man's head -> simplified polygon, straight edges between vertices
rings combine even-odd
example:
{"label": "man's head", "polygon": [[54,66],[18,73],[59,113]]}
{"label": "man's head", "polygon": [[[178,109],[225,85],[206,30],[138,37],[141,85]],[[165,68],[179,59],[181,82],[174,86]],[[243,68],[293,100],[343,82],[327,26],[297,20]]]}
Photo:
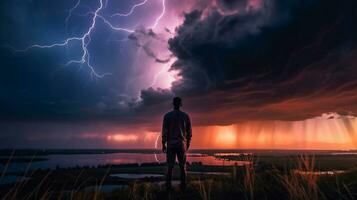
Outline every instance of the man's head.
{"label": "man's head", "polygon": [[174,109],[179,109],[182,105],[182,101],[180,97],[174,97],[173,99],[173,103]]}

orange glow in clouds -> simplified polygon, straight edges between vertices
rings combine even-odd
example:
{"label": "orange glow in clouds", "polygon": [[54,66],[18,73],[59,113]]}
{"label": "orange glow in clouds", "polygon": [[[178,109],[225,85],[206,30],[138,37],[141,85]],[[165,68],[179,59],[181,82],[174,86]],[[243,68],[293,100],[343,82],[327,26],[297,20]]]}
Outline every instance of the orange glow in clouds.
{"label": "orange glow in clouds", "polygon": [[[318,117],[301,121],[275,121],[247,122],[226,126],[207,126],[193,127],[192,148],[211,149],[312,149],[327,150],[338,149],[343,150],[356,149],[357,145],[357,118],[335,115],[322,115],[322,117]],[[109,144],[114,145],[119,148],[155,148],[155,143],[158,143],[157,148],[161,148],[160,141],[160,132],[144,132],[136,130],[137,131],[127,131],[119,133],[108,133],[105,137]]]}
{"label": "orange glow in clouds", "polygon": [[226,126],[218,128],[219,130],[216,134],[215,141],[216,145],[224,145],[225,148],[235,148],[236,141],[237,139],[237,135],[235,131],[233,126]]}
{"label": "orange glow in clouds", "polygon": [[144,149],[151,148],[155,148],[155,142],[157,138],[159,133],[153,132],[143,132],[139,131],[135,132],[128,132],[131,130],[125,130],[127,131],[112,133],[108,133],[104,136],[109,146],[115,148],[135,148],[133,149],[142,148],[146,148]]}
{"label": "orange glow in clouds", "polygon": [[137,141],[138,139],[138,135],[130,134],[111,134],[107,136],[107,140],[111,141],[124,142],[133,141]]}
{"label": "orange glow in clouds", "polygon": [[276,121],[254,122],[248,122],[227,126],[217,126],[195,127],[193,133],[192,147],[196,148],[217,148],[260,149],[344,149],[356,149],[357,145],[357,119],[353,118],[342,118],[328,119],[321,117],[300,121]]}

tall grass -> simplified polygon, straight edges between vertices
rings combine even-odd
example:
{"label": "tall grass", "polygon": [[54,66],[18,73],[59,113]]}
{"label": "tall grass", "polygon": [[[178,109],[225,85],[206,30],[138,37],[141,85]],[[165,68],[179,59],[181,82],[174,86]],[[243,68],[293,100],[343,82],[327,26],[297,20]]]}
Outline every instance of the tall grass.
{"label": "tall grass", "polygon": [[[9,190],[1,199],[65,199],[78,200],[89,199],[93,200],[106,199],[152,200],[157,199],[161,200],[168,199],[200,199],[204,200],[223,199],[245,199],[249,200],[258,199],[292,199],[296,200],[341,199],[355,199],[357,196],[357,180],[349,177],[357,174],[357,170],[351,174],[322,178],[316,173],[312,173],[316,170],[316,161],[314,156],[302,155],[296,161],[296,168],[283,170],[274,170],[258,171],[253,165],[246,165],[243,167],[233,166],[230,176],[207,176],[189,177],[187,189],[183,192],[176,188],[172,191],[165,190],[165,187],[154,183],[134,181],[129,183],[127,187],[106,193],[101,192],[102,187],[105,183],[111,169],[109,167],[102,178],[98,180],[94,191],[85,191],[82,189],[87,183],[90,177],[84,177],[84,170],[80,171],[74,181],[73,188],[69,191],[59,191],[50,184],[49,178],[54,172],[50,171],[42,177],[42,179],[37,186],[31,189],[29,193],[24,193],[24,189],[28,189],[27,180],[16,183]],[[31,166],[28,166],[23,176],[30,176],[35,173],[29,170]],[[2,172],[0,180],[4,177],[6,172]]]}
{"label": "tall grass", "polygon": [[[315,169],[315,161],[314,156],[309,156],[300,156],[297,163],[299,168],[296,170],[291,170],[284,174],[278,174],[277,177],[282,183],[289,195],[289,199],[303,200],[308,199],[314,200],[318,198],[323,195],[319,189],[317,182],[318,177],[316,173],[313,173]],[[302,173],[296,173],[298,172],[304,172]]]}
{"label": "tall grass", "polygon": [[255,174],[254,165],[244,165],[244,168],[245,172],[243,177],[244,189],[246,192],[246,199],[254,199],[255,180]]}
{"label": "tall grass", "polygon": [[211,200],[211,194],[212,190],[213,180],[209,179],[210,180],[203,181],[199,179],[197,183],[198,187],[198,189],[200,196],[202,200]]}

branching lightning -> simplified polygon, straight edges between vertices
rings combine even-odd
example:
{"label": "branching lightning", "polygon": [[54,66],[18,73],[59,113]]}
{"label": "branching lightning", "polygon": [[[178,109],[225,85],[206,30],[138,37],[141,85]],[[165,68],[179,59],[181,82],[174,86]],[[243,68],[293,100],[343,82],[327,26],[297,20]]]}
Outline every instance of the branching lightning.
{"label": "branching lightning", "polygon": [[[81,46],[81,57],[78,59],[69,60],[65,65],[77,64],[81,66],[86,65],[90,71],[91,76],[95,78],[102,78],[108,75],[111,75],[111,73],[100,74],[96,72],[95,67],[91,63],[91,56],[88,47],[91,41],[91,36],[99,20],[100,20],[109,27],[112,31],[122,31],[130,34],[136,31],[133,29],[125,28],[115,25],[101,14],[101,12],[106,5],[107,1],[105,0],[99,0],[99,5],[94,11],[88,12],[83,16],[91,16],[91,22],[88,28],[82,35],[78,36],[69,37],[60,42],[49,44],[34,44],[27,47],[23,49],[16,49],[11,46],[5,45],[16,52],[20,52],[24,53],[31,50],[36,48],[41,49],[47,49],[51,48],[68,46],[71,42],[80,42]],[[133,5],[127,13],[115,13],[110,17],[128,17],[134,13],[135,9],[146,4],[149,0],[144,0],[141,2]],[[153,24],[148,28],[153,29],[157,28],[166,11],[165,0],[162,0],[162,9],[160,15],[155,19]],[[81,5],[81,0],[77,0],[73,7],[68,10],[68,14],[65,19],[65,23],[66,29],[74,11]],[[153,87],[157,82],[158,77],[168,68],[168,63],[161,68],[161,69],[154,77],[151,86]],[[155,141],[155,149],[159,148],[158,147],[158,142],[160,137],[159,133]],[[128,39],[122,39],[118,42],[128,41]],[[155,153],[155,158],[157,162],[161,162],[158,159]]]}
{"label": "branching lightning", "polygon": [[[88,48],[89,43],[90,45],[91,39],[91,34],[97,22],[97,19],[99,15],[98,13],[102,10],[103,6],[103,0],[100,0],[99,3],[100,3],[98,8],[93,12],[93,16],[91,21],[91,25],[83,35],[79,37],[71,37],[66,39],[62,42],[60,43],[56,43],[48,45],[43,45],[35,44],[28,47],[22,50],[16,50],[20,52],[25,52],[31,49],[36,48],[49,48],[67,46],[70,42],[74,41],[78,41],[81,42],[82,52],[82,56],[80,59],[76,60],[72,60],[68,61],[66,65],[75,64],[79,64],[81,65],[86,64],[90,71],[92,77],[98,78],[102,78],[107,75],[110,75],[110,73],[98,74],[93,67],[90,62],[90,54]],[[73,11],[80,5],[80,0],[75,4],[75,6],[69,10],[69,13],[67,17],[66,16],[66,24],[68,19],[69,20],[71,16]]]}
{"label": "branching lightning", "polygon": [[[91,63],[91,56],[88,47],[91,41],[91,35],[99,19],[114,31],[121,31],[129,33],[129,34],[135,32],[135,30],[121,27],[114,25],[109,21],[102,15],[100,13],[104,7],[103,0],[99,0],[99,5],[94,12],[87,13],[87,15],[92,15],[91,22],[90,26],[83,35],[79,36],[66,38],[63,42],[48,44],[40,45],[42,44],[34,44],[27,47],[23,49],[15,49],[16,52],[26,52],[32,49],[37,48],[45,49],[50,48],[67,46],[70,42],[77,41],[81,43],[81,47],[82,55],[79,59],[75,60],[69,60],[65,65],[78,64],[81,66],[86,65],[90,71],[91,76],[95,78],[102,78],[107,75],[111,75],[111,73],[100,74],[96,72],[95,67]],[[133,5],[128,13],[123,14],[119,13],[114,14],[113,16],[122,16],[126,17],[132,15],[134,12],[135,8],[146,4],[148,0],[145,0],[140,3]],[[73,13],[81,4],[81,0],[78,0],[73,7],[69,9],[68,14],[65,20],[66,27]],[[162,17],[164,16],[166,8],[165,7],[165,0],[162,0],[162,4],[163,6],[162,11],[158,18],[156,18],[154,24],[149,28],[155,28],[158,24]]]}
{"label": "branching lightning", "polygon": [[[121,17],[125,17],[129,16],[133,13],[136,8],[142,6],[146,4],[148,0],[145,0],[137,4],[133,5],[128,13],[116,13],[111,16],[112,17],[118,16]],[[158,25],[160,21],[165,14],[166,10],[166,4],[165,6],[166,0],[162,0],[161,2],[162,6],[162,9],[160,14],[155,20],[152,26],[150,26],[150,29],[155,29]],[[167,71],[167,65],[164,65],[160,70],[160,71],[155,74],[152,82],[150,85],[150,87],[154,87],[155,86],[160,75],[165,72],[166,69]],[[132,32],[135,30],[125,29],[118,27],[113,26],[110,22],[103,17],[101,16],[104,22],[114,30],[126,31],[131,33]]]}

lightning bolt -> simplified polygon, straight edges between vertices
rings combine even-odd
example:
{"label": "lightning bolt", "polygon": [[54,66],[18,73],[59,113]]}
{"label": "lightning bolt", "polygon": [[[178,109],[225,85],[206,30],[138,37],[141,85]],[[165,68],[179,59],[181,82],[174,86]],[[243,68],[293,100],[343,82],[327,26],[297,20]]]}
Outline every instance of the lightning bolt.
{"label": "lightning bolt", "polygon": [[118,16],[122,17],[126,17],[131,15],[131,13],[132,15],[135,9],[136,8],[145,4],[146,4],[147,0],[145,0],[140,3],[133,5],[128,13],[116,13],[110,16],[113,17]]}
{"label": "lightning bolt", "polygon": [[[86,65],[90,71],[91,76],[95,78],[103,78],[104,76],[111,75],[111,73],[107,73],[101,74],[97,73],[94,67],[91,63],[91,56],[88,47],[91,41],[91,35],[97,23],[97,20],[100,19],[114,31],[123,31],[129,33],[135,32],[135,30],[116,26],[114,25],[104,17],[100,13],[104,7],[103,0],[99,0],[99,6],[94,12],[90,12],[85,15],[92,15],[91,23],[87,31],[83,35],[75,37],[71,37],[67,38],[62,42],[44,45],[38,44],[34,44],[23,49],[20,50],[10,47],[17,52],[26,52],[32,49],[37,48],[45,49],[50,48],[59,47],[63,47],[74,41],[77,41],[81,43],[81,47],[82,55],[80,59],[75,60],[71,60],[66,63],[66,66],[73,64],[78,64],[81,66]],[[137,4],[133,5],[128,13],[117,13],[112,16],[124,16],[126,17],[132,15],[137,7],[141,6],[146,4],[148,0],[145,0]],[[80,6],[82,0],[78,0],[73,7],[69,9],[67,17],[65,19],[66,28],[69,21],[72,16],[74,11]],[[162,11],[160,15],[155,19],[154,24],[150,28],[155,29],[159,22],[164,15],[166,9],[165,4],[165,0],[162,0]],[[107,3],[107,1],[104,2]]]}
{"label": "lightning bolt", "polygon": [[[99,15],[98,13],[102,10],[103,6],[103,0],[99,0],[99,7],[92,13],[93,15],[90,26],[87,30],[82,36],[78,37],[70,37],[64,40],[63,42],[46,45],[35,44],[21,50],[15,50],[18,52],[25,52],[30,50],[34,48],[39,48],[43,49],[50,48],[67,46],[70,42],[74,41],[78,41],[81,43],[82,51],[82,55],[80,59],[76,60],[71,60],[66,63],[66,65],[70,65],[75,63],[81,65],[86,64],[90,71],[91,76],[97,78],[102,78],[107,75],[110,75],[110,73],[106,73],[102,74],[97,73],[94,68],[90,62],[90,54],[88,48],[89,43],[90,45],[91,39],[91,34],[97,22],[97,19]],[[80,5],[80,0],[79,0],[70,10],[65,22],[67,23],[71,16],[72,16],[72,12]]]}
{"label": "lightning bolt", "polygon": [[[125,13],[116,13],[110,16],[113,17],[117,17],[115,16],[123,17],[127,17],[133,14],[135,9],[138,7],[145,5],[148,1],[149,0],[145,0],[141,2],[132,6],[129,12]],[[155,29],[164,15],[165,15],[166,9],[166,4],[165,6],[166,0],[162,0],[161,2],[162,6],[162,10],[160,14],[155,20],[152,26],[150,26],[151,29]]]}
{"label": "lightning bolt", "polygon": [[[159,148],[158,147],[158,141],[160,137],[160,133],[159,133],[155,141],[155,149]],[[158,159],[157,155],[158,154],[154,153],[155,159],[159,164],[160,161]]]}
{"label": "lightning bolt", "polygon": [[[164,16],[166,11],[165,0],[162,0],[162,11],[160,15],[156,19],[154,23],[151,27],[151,29],[155,29],[159,23],[159,22],[163,16]],[[155,74],[154,78],[151,84],[151,88],[152,87],[156,84],[158,78],[161,74],[165,72],[167,66],[165,64],[157,74]],[[157,147],[157,144],[156,145]]]}
{"label": "lightning bolt", "polygon": [[168,70],[170,66],[171,64],[172,66],[172,62],[169,62],[169,63],[163,66],[160,71],[156,73],[150,86],[150,87],[154,87],[155,86],[160,75],[167,71],[168,71]]}
{"label": "lightning bolt", "polygon": [[116,26],[111,23],[106,19],[102,16],[100,15],[98,15],[99,18],[103,20],[103,22],[109,26],[112,30],[117,31],[124,31],[129,33],[133,33],[136,31],[134,30],[125,28],[119,27]]}
{"label": "lightning bolt", "polygon": [[[101,75],[97,73],[92,65],[91,66],[90,59],[90,55],[87,47],[91,41],[91,34],[97,22],[98,13],[100,12],[103,7],[103,0],[100,0],[100,5],[95,11],[93,16],[91,25],[86,33],[81,37],[78,39],[81,41],[82,51],[83,52],[82,57],[80,60],[73,60],[69,61],[66,65],[69,65],[73,63],[82,64],[80,65],[87,63],[87,65],[91,72],[91,75],[98,78],[102,78],[107,75],[110,75],[110,73],[105,73]],[[65,43],[67,45],[68,43],[69,42]]]}
{"label": "lightning bolt", "polygon": [[[82,55],[79,59],[75,60],[69,60],[66,64],[66,66],[73,64],[86,65],[90,71],[91,76],[95,78],[102,78],[108,75],[111,75],[111,73],[107,73],[101,74],[97,73],[94,67],[91,63],[91,56],[88,47],[91,41],[91,35],[97,23],[98,19],[102,20],[108,27],[114,31],[120,31],[127,32],[128,34],[136,32],[135,30],[121,27],[114,25],[102,15],[100,14],[102,10],[106,5],[108,1],[103,0],[99,0],[99,5],[94,12],[87,12],[84,16],[88,16],[92,14],[91,23],[86,32],[79,36],[69,37],[60,42],[49,44],[34,44],[27,47],[23,49],[15,49],[14,47],[7,45],[3,45],[9,48],[16,52],[22,52],[24,53],[35,48],[44,49],[67,46],[71,43],[75,41],[80,42],[81,46]],[[114,13],[111,17],[121,16],[119,17],[128,17],[134,13],[135,9],[146,4],[149,0],[143,0],[142,2],[133,5],[127,13]],[[160,15],[155,19],[153,24],[148,28],[155,29],[159,25],[160,21],[164,16],[166,12],[166,0],[161,0],[162,8]],[[68,14],[65,19],[65,24],[67,28],[69,21],[73,15],[73,12],[81,5],[81,0],[77,0],[74,6],[68,10]],[[161,70],[154,76],[151,86],[155,85],[159,76],[167,70],[168,64],[163,66]],[[159,133],[155,141],[155,149],[157,149],[160,136]],[[128,39],[122,39],[118,42],[128,41]],[[155,152],[155,158],[157,162],[160,162],[157,157]]]}
{"label": "lightning bolt", "polygon": [[[134,10],[138,7],[142,6],[146,4],[148,0],[145,0],[137,4],[133,5],[128,13],[116,13],[110,16],[113,17],[117,16],[122,17],[127,17],[133,14]],[[155,29],[158,25],[160,21],[163,17],[165,15],[166,9],[166,4],[165,6],[166,0],[161,0],[162,8],[160,15],[155,19],[154,24],[150,26],[151,29]],[[154,87],[160,75],[165,72],[166,69],[167,71],[168,65],[164,65],[159,72],[156,73],[151,84],[150,83],[150,87]],[[119,28],[121,27],[116,27],[114,26],[107,20],[102,16],[100,16],[106,24],[114,30],[122,31],[126,31],[133,34],[134,30]]]}
{"label": "lightning bolt", "polygon": [[[162,10],[160,14],[155,20],[153,24],[150,28],[153,29],[155,29],[164,15],[165,15],[166,9],[166,4],[165,6],[166,0],[163,0],[161,1],[162,5]],[[157,74],[156,73],[150,86],[151,87],[153,87],[157,82],[158,77],[163,73],[164,73],[167,67],[165,64]],[[133,11],[136,7],[144,5],[147,1],[148,0],[144,0],[144,1],[138,4],[134,5],[128,14],[133,12]],[[122,14],[117,13],[111,16],[127,16],[126,14]],[[157,140],[155,146],[156,149],[157,144]],[[155,155],[156,157],[156,154]]]}
{"label": "lightning bolt", "polygon": [[162,0],[162,11],[160,15],[156,19],[154,23],[150,28],[153,29],[155,29],[159,23],[159,22],[163,16],[164,16],[166,11],[165,0]]}
{"label": "lightning bolt", "polygon": [[72,16],[73,11],[78,8],[81,2],[81,0],[78,0],[74,6],[70,9],[69,9],[67,17],[66,16],[65,20],[66,30],[68,26],[68,23],[70,19]]}

